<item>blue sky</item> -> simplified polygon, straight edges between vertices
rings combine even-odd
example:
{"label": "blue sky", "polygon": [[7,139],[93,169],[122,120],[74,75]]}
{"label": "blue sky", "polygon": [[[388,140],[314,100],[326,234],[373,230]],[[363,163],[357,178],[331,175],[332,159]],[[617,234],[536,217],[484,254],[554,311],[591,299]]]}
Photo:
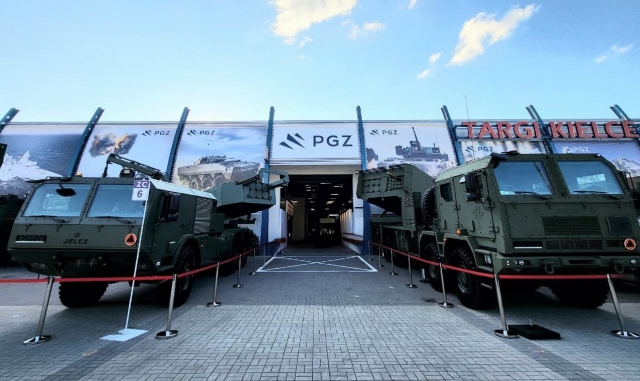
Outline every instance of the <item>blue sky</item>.
{"label": "blue sky", "polygon": [[617,103],[632,117],[639,117],[640,0],[545,0],[524,2],[497,0],[201,0],[182,1],[56,0],[4,1],[1,40],[4,50],[0,64],[0,114],[14,107],[21,111],[13,121],[87,121],[98,106],[106,109],[101,121],[178,120],[185,105],[191,109],[189,121],[244,121],[268,119],[269,107],[275,107],[275,120],[354,120],[358,104],[365,120],[443,119],[439,108],[446,104],[454,119],[467,119],[466,100],[470,119],[527,119],[526,105],[533,104],[543,118],[616,118],[608,107]]}

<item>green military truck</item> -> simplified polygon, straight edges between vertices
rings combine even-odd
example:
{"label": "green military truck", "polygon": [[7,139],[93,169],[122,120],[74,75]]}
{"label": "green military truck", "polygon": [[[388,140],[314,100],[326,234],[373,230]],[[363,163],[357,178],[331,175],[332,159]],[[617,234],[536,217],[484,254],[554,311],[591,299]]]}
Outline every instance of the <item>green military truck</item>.
{"label": "green military truck", "polygon": [[[281,175],[280,180],[270,184],[261,182],[263,171],[248,179],[223,184],[207,191],[201,191],[176,185],[166,181],[165,176],[158,170],[112,154],[106,162],[119,164],[123,167],[118,178],[106,177],[106,168],[103,177],[65,177],[40,180],[29,194],[15,221],[7,247],[15,259],[32,272],[48,276],[73,277],[127,277],[133,274],[139,244],[140,248],[137,276],[164,275],[186,272],[215,262],[233,257],[258,245],[250,228],[238,226],[249,222],[251,213],[267,209],[275,204],[275,187],[288,185],[288,174],[270,170]],[[96,303],[106,291],[108,282],[60,282],[59,298],[66,307],[81,307]],[[195,278],[191,276],[179,278],[175,295],[174,306],[182,305],[188,298]],[[134,181],[140,186],[148,185],[148,201],[133,201]],[[162,282],[158,288],[162,298],[168,298],[171,282]],[[146,174],[147,180],[140,179],[140,174]]]}
{"label": "green military truck", "polygon": [[[597,154],[521,154],[512,152],[492,155],[446,170],[434,179],[410,164],[402,164],[383,169],[359,171],[357,191],[358,197],[382,208],[384,213],[372,219],[372,235],[384,245],[429,260],[490,274],[537,275],[626,273],[640,268],[640,254],[636,243],[640,230],[633,205],[633,190],[624,173],[618,172],[610,162]],[[597,307],[605,302],[608,290],[605,280],[590,280],[514,281],[503,281],[503,291],[522,292],[544,286],[550,287],[555,296],[563,302],[584,307]],[[444,279],[454,287],[461,304],[474,309],[491,308],[495,300],[492,279],[456,272]],[[428,266],[426,276],[433,287],[440,291],[441,283],[437,266]]]}

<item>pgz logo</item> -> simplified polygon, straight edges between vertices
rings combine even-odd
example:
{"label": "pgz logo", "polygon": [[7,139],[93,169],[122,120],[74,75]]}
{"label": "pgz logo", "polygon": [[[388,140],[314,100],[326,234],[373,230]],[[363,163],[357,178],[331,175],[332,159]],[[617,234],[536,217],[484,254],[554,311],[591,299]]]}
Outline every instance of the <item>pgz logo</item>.
{"label": "pgz logo", "polygon": [[170,135],[171,131],[169,130],[163,131],[157,130],[159,131],[145,130],[142,134],[143,136],[160,135],[166,136]]}
{"label": "pgz logo", "polygon": [[[351,135],[342,135],[343,140],[341,141],[339,137],[335,135],[331,135],[326,138],[326,144],[332,147],[335,147],[340,145],[344,147],[352,147],[353,145],[349,143],[350,139],[351,139]],[[325,142],[325,137],[318,135],[313,135],[313,145],[314,147]]]}
{"label": "pgz logo", "polygon": [[213,135],[215,134],[215,130],[198,130],[200,131],[194,130],[192,129],[187,132],[187,135],[191,136],[202,135],[207,135],[205,136]]}
{"label": "pgz logo", "polygon": [[386,135],[398,135],[397,132],[397,130],[381,130],[381,133],[379,130],[375,129],[373,130],[372,130],[370,134],[373,135],[381,135],[379,134]]}

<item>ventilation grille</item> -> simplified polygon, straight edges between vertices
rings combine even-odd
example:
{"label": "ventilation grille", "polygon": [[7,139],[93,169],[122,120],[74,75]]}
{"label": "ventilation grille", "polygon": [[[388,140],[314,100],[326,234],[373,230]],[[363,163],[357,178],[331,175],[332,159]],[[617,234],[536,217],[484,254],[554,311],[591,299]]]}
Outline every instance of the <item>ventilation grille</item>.
{"label": "ventilation grille", "polygon": [[542,217],[544,231],[546,235],[577,235],[581,236],[592,235],[601,235],[601,232],[598,217]]}
{"label": "ventilation grille", "polygon": [[603,249],[602,240],[547,240],[546,243],[547,250],[570,250],[577,249],[581,250],[592,249]]}
{"label": "ventilation grille", "polygon": [[622,240],[607,240],[606,243],[607,247],[612,248],[620,248],[624,247],[624,241]]}

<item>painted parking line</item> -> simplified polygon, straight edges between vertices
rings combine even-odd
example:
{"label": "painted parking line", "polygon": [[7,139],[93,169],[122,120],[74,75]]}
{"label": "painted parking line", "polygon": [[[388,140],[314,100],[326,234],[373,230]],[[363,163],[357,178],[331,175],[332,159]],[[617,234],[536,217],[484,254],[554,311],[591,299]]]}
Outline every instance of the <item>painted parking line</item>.
{"label": "painted parking line", "polygon": [[[255,271],[258,272],[299,273],[303,272],[308,273],[316,273],[329,272],[333,273],[344,272],[376,272],[378,271],[360,256],[333,257],[325,260],[314,260],[310,258],[329,258],[326,256],[274,256],[269,261]],[[366,266],[358,267],[352,264],[347,265],[336,263],[341,261],[354,260],[354,259]],[[312,266],[321,267],[321,269],[307,269]],[[288,264],[292,262],[297,262],[294,264]]]}

